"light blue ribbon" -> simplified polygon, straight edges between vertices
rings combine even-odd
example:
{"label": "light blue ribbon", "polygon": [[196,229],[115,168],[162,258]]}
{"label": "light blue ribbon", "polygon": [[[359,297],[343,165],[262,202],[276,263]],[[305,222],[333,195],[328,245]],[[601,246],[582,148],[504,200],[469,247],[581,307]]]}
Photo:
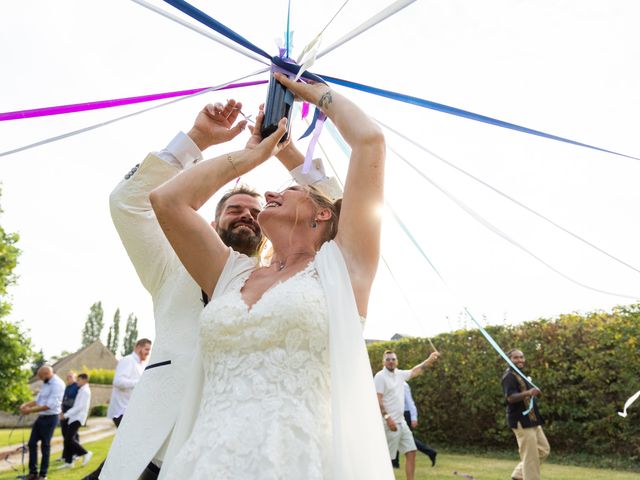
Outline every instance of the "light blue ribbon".
{"label": "light blue ribbon", "polygon": [[[539,389],[509,358],[499,345],[480,323],[476,319],[471,313],[465,305],[463,309],[466,314],[474,323],[488,342],[513,370],[517,372],[523,379],[533,387]],[[385,203],[397,223],[408,238],[422,256],[454,297],[456,297],[452,290],[435,265],[426,254],[420,245],[404,223],[389,203],[385,199]],[[339,133],[331,122],[326,122],[327,129],[347,157],[351,157],[351,149]],[[532,396],[528,409],[522,415],[528,415],[534,407],[534,397]]]}

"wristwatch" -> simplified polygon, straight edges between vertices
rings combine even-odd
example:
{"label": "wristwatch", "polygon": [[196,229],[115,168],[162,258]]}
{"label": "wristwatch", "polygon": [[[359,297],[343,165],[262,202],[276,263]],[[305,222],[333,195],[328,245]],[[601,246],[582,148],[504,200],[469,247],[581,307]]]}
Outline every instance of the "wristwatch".
{"label": "wristwatch", "polygon": [[384,420],[388,420],[390,417],[391,416],[387,413],[388,414],[383,415]]}

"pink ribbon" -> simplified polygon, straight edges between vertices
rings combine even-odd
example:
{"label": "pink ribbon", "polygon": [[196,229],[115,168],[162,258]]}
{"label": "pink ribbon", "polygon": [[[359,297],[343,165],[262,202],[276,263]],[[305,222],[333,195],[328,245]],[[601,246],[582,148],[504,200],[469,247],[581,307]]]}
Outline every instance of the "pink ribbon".
{"label": "pink ribbon", "polygon": [[[127,105],[147,102],[175,97],[191,95],[206,90],[211,87],[205,87],[194,89],[177,91],[116,99],[49,107],[27,110],[0,113],[0,121],[22,119],[71,113],[123,106]],[[227,85],[215,90],[224,90],[268,83],[267,79],[256,81],[237,83]]]}

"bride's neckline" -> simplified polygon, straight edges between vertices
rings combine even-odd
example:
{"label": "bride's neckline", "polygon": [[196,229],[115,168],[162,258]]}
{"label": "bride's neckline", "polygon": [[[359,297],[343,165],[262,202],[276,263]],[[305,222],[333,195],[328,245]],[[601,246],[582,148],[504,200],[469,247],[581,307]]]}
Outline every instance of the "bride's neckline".
{"label": "bride's neckline", "polygon": [[[314,265],[315,258],[313,258],[301,269],[290,276],[281,280],[276,281],[263,292],[256,300],[253,304],[249,305],[246,301],[243,295],[243,291],[251,275],[255,270],[250,273],[244,280],[238,293],[241,301],[249,314],[251,313],[256,305],[262,301],[266,295],[279,286],[283,285],[306,272]],[[282,270],[278,270],[279,273]]]}

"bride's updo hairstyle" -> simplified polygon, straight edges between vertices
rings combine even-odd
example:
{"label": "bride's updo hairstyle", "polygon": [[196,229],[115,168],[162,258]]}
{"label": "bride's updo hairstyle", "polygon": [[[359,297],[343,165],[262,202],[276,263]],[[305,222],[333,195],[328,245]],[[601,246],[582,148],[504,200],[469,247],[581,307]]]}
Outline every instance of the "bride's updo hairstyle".
{"label": "bride's updo hairstyle", "polygon": [[337,234],[342,199],[337,199],[335,202],[325,195],[318,189],[311,185],[305,187],[309,197],[317,207],[328,209],[331,213],[331,219],[321,223],[327,224],[321,243],[324,243],[335,238]]}

